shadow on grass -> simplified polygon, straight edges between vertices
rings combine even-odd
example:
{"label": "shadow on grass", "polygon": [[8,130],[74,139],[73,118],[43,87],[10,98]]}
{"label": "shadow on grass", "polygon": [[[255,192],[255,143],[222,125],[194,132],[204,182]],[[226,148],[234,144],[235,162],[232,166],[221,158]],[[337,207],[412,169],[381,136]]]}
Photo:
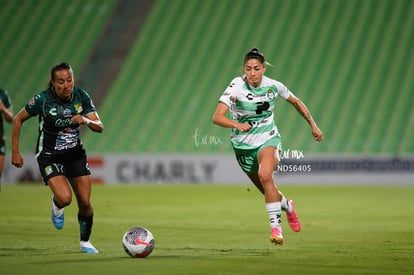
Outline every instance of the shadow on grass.
{"label": "shadow on grass", "polygon": [[29,247],[12,248],[6,247],[0,247],[0,257],[4,257],[20,255],[24,254],[25,255],[34,255],[45,254],[43,253],[49,249],[44,249]]}
{"label": "shadow on grass", "polygon": [[[103,251],[98,254],[85,254],[78,251],[66,251],[61,254],[56,254],[56,249],[53,253],[48,249],[26,248],[19,249],[15,248],[0,248],[0,256],[7,256],[14,257],[17,255],[22,255],[23,250],[25,256],[36,257],[27,262],[27,258],[25,264],[45,265],[52,264],[75,264],[103,262],[110,263],[110,262],[131,261],[155,261],[161,259],[204,259],[207,257],[211,258],[234,257],[259,257],[268,256],[274,253],[274,249],[252,249],[242,248],[217,249],[209,248],[185,247],[183,248],[160,248],[147,257],[145,258],[133,258],[120,251],[118,255],[114,255],[114,251],[110,251],[106,253]],[[37,257],[43,257],[40,259]]]}

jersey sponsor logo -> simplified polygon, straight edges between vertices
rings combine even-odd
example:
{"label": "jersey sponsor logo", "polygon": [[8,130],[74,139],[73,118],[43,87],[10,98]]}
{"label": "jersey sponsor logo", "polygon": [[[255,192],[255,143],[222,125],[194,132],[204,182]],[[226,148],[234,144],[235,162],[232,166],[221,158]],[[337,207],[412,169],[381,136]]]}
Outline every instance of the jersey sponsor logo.
{"label": "jersey sponsor logo", "polygon": [[55,126],[58,127],[65,127],[70,126],[74,124],[72,120],[69,118],[65,119],[57,119],[55,123]]}
{"label": "jersey sponsor logo", "polygon": [[76,142],[72,142],[74,143],[68,143],[64,145],[58,144],[56,144],[55,148],[54,146],[54,150],[59,151],[71,149],[76,147],[79,144]]}
{"label": "jersey sponsor logo", "polygon": [[253,100],[259,103],[262,103],[266,101],[274,101],[276,96],[275,95],[275,94],[270,88],[266,94],[259,95],[259,94],[248,93],[244,96],[250,101],[254,101]]}
{"label": "jersey sponsor logo", "polygon": [[56,143],[54,149],[54,150],[59,151],[70,149],[76,147],[78,144],[78,138],[77,131],[68,127],[69,128],[64,129],[64,131],[60,131],[56,139]]}
{"label": "jersey sponsor logo", "polygon": [[52,108],[49,110],[49,114],[53,116],[57,116],[57,109],[56,108]]}
{"label": "jersey sponsor logo", "polygon": [[72,116],[72,112],[69,108],[65,108],[63,111],[63,115],[66,117],[71,117]]}
{"label": "jersey sponsor logo", "polygon": [[266,102],[258,102],[256,103],[257,107],[255,111],[257,115],[258,114],[261,114],[269,109],[270,105],[269,102],[265,101]]}
{"label": "jersey sponsor logo", "polygon": [[[261,124],[267,124],[269,119],[265,118],[259,121],[256,121],[250,120],[246,122],[252,126],[252,127],[256,127],[260,125]],[[274,128],[273,130],[269,132],[269,135],[272,136],[275,132]]]}

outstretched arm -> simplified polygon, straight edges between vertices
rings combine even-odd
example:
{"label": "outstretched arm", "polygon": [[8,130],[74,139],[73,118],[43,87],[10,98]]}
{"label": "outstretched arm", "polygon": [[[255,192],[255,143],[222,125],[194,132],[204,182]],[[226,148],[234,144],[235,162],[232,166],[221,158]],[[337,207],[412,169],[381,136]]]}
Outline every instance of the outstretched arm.
{"label": "outstretched arm", "polygon": [[321,130],[318,127],[313,119],[311,114],[305,105],[300,99],[293,95],[290,95],[287,101],[292,104],[295,109],[302,115],[309,124],[311,127],[314,140],[318,141],[322,141],[323,139],[323,134]]}

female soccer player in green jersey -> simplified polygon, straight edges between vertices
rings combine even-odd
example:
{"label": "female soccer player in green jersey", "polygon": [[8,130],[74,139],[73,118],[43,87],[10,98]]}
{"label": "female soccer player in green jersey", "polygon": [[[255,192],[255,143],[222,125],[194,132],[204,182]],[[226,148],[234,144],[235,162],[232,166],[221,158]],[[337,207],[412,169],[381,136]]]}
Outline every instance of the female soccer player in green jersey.
{"label": "female soccer player in green jersey", "polygon": [[[267,211],[270,219],[271,233],[270,241],[276,245],[283,245],[283,239],[281,221],[281,210],[286,211],[288,223],[295,233],[301,230],[301,224],[295,212],[293,201],[287,199],[278,189],[273,178],[273,174],[279,163],[281,147],[281,137],[274,121],[274,114],[275,100],[279,96],[291,103],[310,125],[313,138],[317,141],[323,141],[323,134],[314,121],[311,114],[302,101],[280,82],[265,76],[266,66],[265,56],[256,48],[254,48],[245,55],[244,62],[244,75],[233,79],[220,98],[213,116],[213,124],[232,129],[231,141],[238,162],[241,168],[264,196]],[[231,112],[231,118],[226,117],[227,111]]]}
{"label": "female soccer player in green jersey", "polygon": [[64,208],[72,202],[72,189],[76,197],[78,208],[78,219],[80,227],[80,252],[96,254],[98,250],[90,243],[89,238],[91,234],[93,222],[93,210],[90,200],[91,192],[90,171],[88,166],[86,153],[79,136],[81,125],[85,125],[95,132],[103,132],[103,125],[87,92],[75,86],[73,70],[68,63],[60,63],[51,68],[51,78],[48,88],[33,97],[19,112],[15,117],[12,128],[12,164],[19,168],[23,166],[24,161],[19,149],[19,140],[22,124],[27,120],[35,116],[39,116],[39,135],[37,140],[36,155],[41,175],[46,185],[48,185],[53,193],[52,200],[52,211],[51,216],[53,225],[58,229],[62,229],[64,225]]}
{"label": "female soccer player in green jersey", "polygon": [[4,168],[4,163],[6,151],[6,144],[4,134],[4,122],[12,123],[13,119],[13,112],[12,103],[11,99],[7,90],[0,88],[0,192],[1,190],[1,180]]}

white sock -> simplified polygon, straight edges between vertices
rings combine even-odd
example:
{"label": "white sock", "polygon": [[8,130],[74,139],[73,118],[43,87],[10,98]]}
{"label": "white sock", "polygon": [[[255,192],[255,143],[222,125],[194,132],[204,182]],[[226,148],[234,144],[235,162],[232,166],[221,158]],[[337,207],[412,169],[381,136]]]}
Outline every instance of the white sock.
{"label": "white sock", "polygon": [[283,194],[283,193],[279,191],[279,193],[281,196],[281,208],[284,212],[285,211],[289,213],[291,212],[291,208],[289,203],[288,202],[286,198]]}
{"label": "white sock", "polygon": [[52,210],[55,216],[61,216],[64,212],[64,208],[59,208],[55,205],[54,198],[53,196],[52,198]]}
{"label": "white sock", "polygon": [[269,217],[270,224],[271,228],[275,228],[276,227],[280,229],[281,231],[281,203],[279,202],[273,202],[269,203],[266,203],[266,207]]}

